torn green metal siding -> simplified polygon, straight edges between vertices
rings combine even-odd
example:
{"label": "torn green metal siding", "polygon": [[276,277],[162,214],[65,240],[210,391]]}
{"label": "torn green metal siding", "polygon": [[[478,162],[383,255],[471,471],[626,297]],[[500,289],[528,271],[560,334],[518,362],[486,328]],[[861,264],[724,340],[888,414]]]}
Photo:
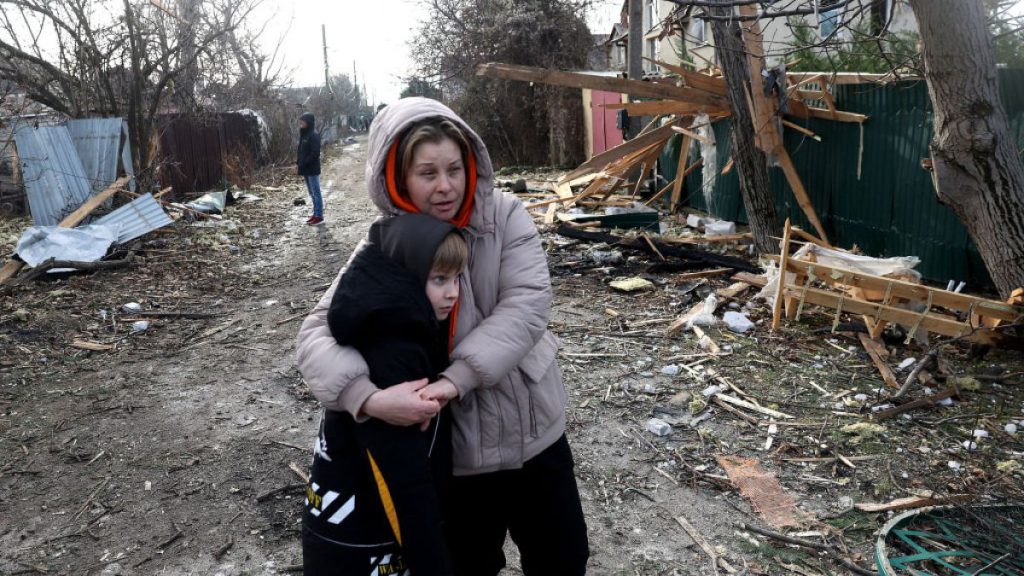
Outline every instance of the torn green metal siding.
{"label": "torn green metal siding", "polygon": [[[992,285],[979,254],[953,212],[936,199],[929,172],[921,168],[921,160],[929,156],[928,147],[932,134],[932,111],[925,81],[905,81],[884,86],[868,85],[846,85],[837,87],[836,102],[842,110],[869,115],[869,120],[862,125],[817,119],[794,120],[821,136],[820,143],[795,131],[785,130],[785,144],[833,245],[848,247],[856,246],[872,256],[917,255],[922,261],[919,270],[929,280],[963,279],[976,287]],[[746,222],[735,172],[716,178],[711,207],[699,192],[703,181],[702,169],[695,170],[686,180],[686,204],[724,219]],[[1024,70],[1001,70],[999,76],[1001,95],[1011,121],[1011,130],[1020,146],[1024,146]],[[771,185],[781,219],[789,216],[795,224],[813,231],[795,200],[779,167],[770,168]],[[730,124],[728,120],[715,123],[720,171],[730,155]],[[666,178],[673,177],[678,143],[667,154],[662,166],[671,166],[671,174],[663,173]]]}

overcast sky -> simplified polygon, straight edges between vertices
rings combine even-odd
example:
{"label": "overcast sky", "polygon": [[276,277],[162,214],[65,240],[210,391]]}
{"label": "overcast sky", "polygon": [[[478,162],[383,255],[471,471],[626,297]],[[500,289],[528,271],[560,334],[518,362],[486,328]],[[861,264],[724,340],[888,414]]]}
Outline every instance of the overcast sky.
{"label": "overcast sky", "polygon": [[[321,0],[268,0],[265,17],[271,23],[263,37],[269,47],[284,36],[280,56],[295,85],[322,85],[324,76],[321,25],[326,25],[328,63],[332,74],[341,73],[352,74],[354,60],[360,84],[365,82],[369,96],[379,103],[396,100],[403,87],[401,78],[409,74],[412,64],[408,43],[426,13],[421,0],[386,0],[329,2]],[[599,8],[588,17],[588,23],[594,33],[606,33],[617,18],[621,0],[603,0],[595,3]]]}

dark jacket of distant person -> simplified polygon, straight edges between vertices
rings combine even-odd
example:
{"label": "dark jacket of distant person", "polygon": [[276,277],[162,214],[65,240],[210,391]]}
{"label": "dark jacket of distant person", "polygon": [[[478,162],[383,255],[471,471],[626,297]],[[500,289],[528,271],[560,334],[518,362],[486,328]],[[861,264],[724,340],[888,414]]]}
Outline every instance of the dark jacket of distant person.
{"label": "dark jacket of distant person", "polygon": [[312,113],[306,112],[300,116],[300,120],[306,121],[306,128],[300,128],[299,140],[297,152],[297,165],[298,175],[305,176],[321,175],[320,153],[321,145],[320,135],[315,131],[315,118]]}

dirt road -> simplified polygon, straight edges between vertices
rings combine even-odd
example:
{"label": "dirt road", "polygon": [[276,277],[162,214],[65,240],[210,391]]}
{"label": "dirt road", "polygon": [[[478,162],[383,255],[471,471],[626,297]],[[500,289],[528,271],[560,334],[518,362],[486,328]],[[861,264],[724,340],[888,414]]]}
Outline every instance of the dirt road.
{"label": "dirt road", "polygon": [[[0,373],[0,433],[4,457],[0,474],[0,573],[123,574],[271,574],[294,569],[301,561],[298,543],[302,480],[289,466],[305,470],[318,411],[294,367],[294,337],[303,313],[314,303],[366,230],[375,213],[363,186],[363,143],[333,154],[323,176],[328,224],[313,228],[303,225],[308,208],[291,204],[305,193],[293,180],[282,190],[257,191],[264,200],[228,210],[239,229],[215,228],[210,235],[170,239],[196,247],[187,258],[166,259],[153,247],[142,270],[76,278],[19,295],[18,306],[33,316],[25,325],[6,316],[2,340],[9,359]],[[565,370],[574,405],[570,436],[575,448],[592,541],[592,574],[663,573],[677,566],[684,573],[701,573],[702,553],[680,531],[672,519],[682,513],[716,533],[720,520],[736,513],[722,502],[674,485],[651,469],[657,459],[638,465],[634,457],[641,441],[613,418],[579,408],[583,390],[603,389],[612,382],[604,375]],[[126,322],[113,322],[123,304],[133,300],[150,309],[214,313],[214,319],[159,319],[147,332],[126,336]],[[554,325],[585,324],[601,311],[581,309],[570,289],[555,307]],[[123,338],[113,352],[85,352],[67,347],[72,335],[107,341]],[[638,489],[622,493],[621,486],[632,482]]]}

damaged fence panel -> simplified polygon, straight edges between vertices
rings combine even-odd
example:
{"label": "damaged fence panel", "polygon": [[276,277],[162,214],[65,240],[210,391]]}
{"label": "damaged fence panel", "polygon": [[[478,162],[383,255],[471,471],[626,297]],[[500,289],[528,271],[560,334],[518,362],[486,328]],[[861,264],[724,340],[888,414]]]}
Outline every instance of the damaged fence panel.
{"label": "damaged fence panel", "polygon": [[28,125],[22,125],[16,131],[15,138],[25,186],[33,219],[37,226],[55,226],[68,212],[89,199],[93,191],[69,132],[65,126],[49,126],[36,128]]}
{"label": "damaged fence panel", "polygon": [[122,244],[139,237],[149,232],[165,226],[171,225],[173,221],[154,198],[151,194],[147,193],[101,218],[95,222],[96,224],[117,226],[119,231],[116,243]]}
{"label": "damaged fence panel", "polygon": [[89,181],[94,192],[98,192],[106,188],[117,178],[119,164],[124,163],[125,171],[129,176],[133,175],[130,152],[126,136],[122,147],[125,121],[120,118],[89,118],[71,120],[65,123],[82,165],[84,174]]}

